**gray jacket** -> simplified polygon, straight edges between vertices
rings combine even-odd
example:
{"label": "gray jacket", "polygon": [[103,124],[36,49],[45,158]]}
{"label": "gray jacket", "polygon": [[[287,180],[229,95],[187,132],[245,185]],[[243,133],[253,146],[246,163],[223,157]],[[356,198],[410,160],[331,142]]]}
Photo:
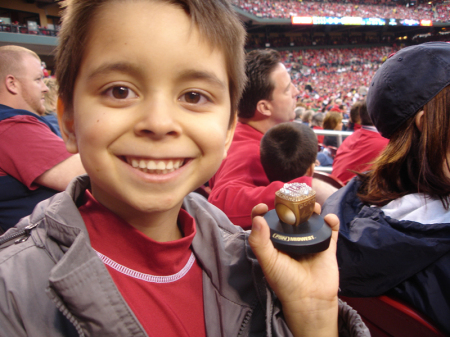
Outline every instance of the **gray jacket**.
{"label": "gray jacket", "polygon": [[[148,336],[119,292],[103,263],[91,247],[87,231],[77,207],[77,200],[89,186],[89,177],[83,176],[74,180],[65,192],[60,193],[38,204],[32,214],[0,237],[0,335],[5,337],[26,336]],[[258,263],[251,251],[247,241],[248,233],[232,225],[225,215],[199,195],[192,193],[185,198],[183,206],[196,220],[197,232],[192,244],[193,251],[203,271],[204,309],[207,336],[291,336],[280,309],[280,304],[273,293],[267,286]],[[345,304],[340,302],[340,328],[342,336],[369,336],[368,331],[357,313]]]}

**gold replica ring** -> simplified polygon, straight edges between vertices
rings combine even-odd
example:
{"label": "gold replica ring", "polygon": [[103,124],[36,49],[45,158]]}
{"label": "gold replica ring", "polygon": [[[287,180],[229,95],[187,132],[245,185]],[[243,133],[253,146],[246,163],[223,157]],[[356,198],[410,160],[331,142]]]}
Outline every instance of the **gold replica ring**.
{"label": "gold replica ring", "polygon": [[316,192],[310,187],[303,183],[292,183],[290,184],[286,183],[281,189],[276,192],[275,199],[275,206],[276,212],[280,220],[285,223],[296,226],[308,220],[311,216],[314,210]]}

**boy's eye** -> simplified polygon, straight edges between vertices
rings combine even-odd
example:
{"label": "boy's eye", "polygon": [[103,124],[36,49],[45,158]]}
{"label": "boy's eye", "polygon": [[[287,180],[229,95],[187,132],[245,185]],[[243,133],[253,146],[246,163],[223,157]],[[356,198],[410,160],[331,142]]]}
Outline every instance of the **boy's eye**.
{"label": "boy's eye", "polygon": [[184,93],[180,98],[181,101],[184,102],[191,104],[200,104],[205,103],[210,101],[206,96],[198,92],[192,91],[190,92]]}
{"label": "boy's eye", "polygon": [[187,103],[192,103],[194,104],[199,102],[201,98],[201,95],[198,93],[194,92],[190,92],[186,94],[185,95],[185,99]]}
{"label": "boy's eye", "polygon": [[116,87],[109,88],[106,92],[107,95],[111,95],[113,98],[122,100],[123,99],[136,98],[137,96],[134,92],[134,91],[127,87],[123,86],[114,86]]}

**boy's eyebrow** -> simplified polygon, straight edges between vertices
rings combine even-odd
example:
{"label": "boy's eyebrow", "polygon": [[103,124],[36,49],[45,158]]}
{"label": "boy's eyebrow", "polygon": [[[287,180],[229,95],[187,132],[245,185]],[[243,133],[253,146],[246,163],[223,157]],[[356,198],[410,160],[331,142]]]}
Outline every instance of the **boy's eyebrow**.
{"label": "boy's eyebrow", "polygon": [[126,62],[118,62],[114,63],[110,63],[104,64],[95,69],[89,74],[88,79],[89,80],[101,75],[116,71],[116,72],[129,73],[133,74],[134,75],[140,75],[141,73],[138,66],[132,63]]}
{"label": "boy's eyebrow", "polygon": [[182,72],[181,72],[179,76],[178,76],[180,80],[202,80],[206,81],[215,86],[219,87],[219,88],[224,90],[227,88],[224,82],[223,81],[219,79],[217,75],[211,72],[206,71],[194,70],[187,70]]}
{"label": "boy's eyebrow", "polygon": [[[102,65],[91,72],[88,77],[88,81],[98,76],[100,76],[109,72],[114,71],[126,73],[130,73],[137,76],[142,76],[142,71],[138,66],[128,62],[119,62],[115,63],[110,63]],[[217,77],[214,73],[206,71],[194,70],[187,70],[182,72],[178,75],[179,80],[204,80],[215,86],[217,86],[221,89],[225,89],[227,88],[224,82]]]}

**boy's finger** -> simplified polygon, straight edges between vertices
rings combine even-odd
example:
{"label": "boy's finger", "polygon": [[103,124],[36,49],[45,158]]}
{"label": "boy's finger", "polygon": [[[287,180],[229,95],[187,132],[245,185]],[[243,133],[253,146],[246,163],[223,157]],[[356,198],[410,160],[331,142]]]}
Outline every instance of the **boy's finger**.
{"label": "boy's finger", "polygon": [[338,232],[340,223],[339,218],[334,214],[329,214],[325,216],[324,219],[326,222],[331,228],[333,232]]}
{"label": "boy's finger", "polygon": [[314,211],[315,213],[320,215],[321,211],[321,207],[319,203],[316,202],[314,207]]}
{"label": "boy's finger", "polygon": [[340,222],[338,217],[334,214],[329,214],[324,217],[325,222],[331,227],[332,231],[332,238],[337,244],[339,229]]}
{"label": "boy's finger", "polygon": [[261,203],[257,205],[252,209],[251,215],[252,219],[257,216],[261,216],[268,212],[268,206],[266,205],[267,204]]}
{"label": "boy's finger", "polygon": [[270,261],[270,257],[273,253],[274,249],[272,242],[270,240],[270,230],[264,218],[260,216],[253,217],[252,226],[252,230],[250,235],[248,239],[250,245],[254,253],[262,266],[266,264]]}

